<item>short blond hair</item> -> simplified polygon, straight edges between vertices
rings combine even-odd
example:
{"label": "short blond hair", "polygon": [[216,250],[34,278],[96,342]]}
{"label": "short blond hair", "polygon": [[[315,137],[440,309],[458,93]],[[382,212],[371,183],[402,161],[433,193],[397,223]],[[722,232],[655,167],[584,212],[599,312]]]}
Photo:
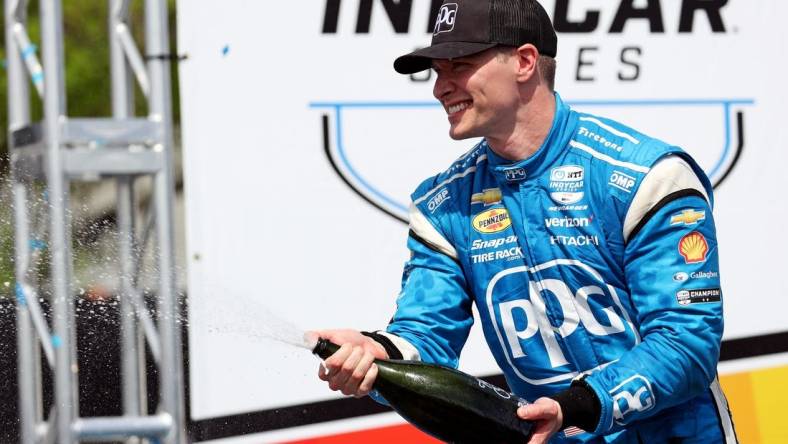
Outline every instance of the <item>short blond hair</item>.
{"label": "short blond hair", "polygon": [[[556,60],[552,57],[540,54],[537,60],[537,68],[541,77],[545,82],[552,93],[554,91],[556,68]],[[496,59],[502,62],[512,55],[516,49],[515,47],[507,46],[501,46],[497,48]]]}
{"label": "short blond hair", "polygon": [[537,67],[543,80],[546,82],[548,87],[551,92],[554,91],[556,70],[556,60],[552,57],[544,55],[540,55],[537,61]]}

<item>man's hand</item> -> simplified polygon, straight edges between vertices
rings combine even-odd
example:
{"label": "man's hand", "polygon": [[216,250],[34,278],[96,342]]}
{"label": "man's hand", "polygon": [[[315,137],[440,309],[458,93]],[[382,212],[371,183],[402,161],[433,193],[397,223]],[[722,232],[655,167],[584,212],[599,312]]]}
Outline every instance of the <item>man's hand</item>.
{"label": "man's hand", "polygon": [[389,357],[382,345],[368,337],[355,330],[344,329],[342,330],[325,330],[310,332],[309,335],[316,335],[341,346],[339,350],[332,355],[320,365],[318,377],[322,380],[327,381],[331,390],[340,391],[344,394],[359,397],[366,396],[371,390],[377,374],[377,366],[373,364],[374,359],[385,359]]}
{"label": "man's hand", "polygon": [[561,428],[563,421],[562,411],[560,405],[554,399],[543,397],[536,400],[534,403],[518,408],[517,414],[520,419],[532,421],[534,424],[534,431],[528,444],[545,444]]}

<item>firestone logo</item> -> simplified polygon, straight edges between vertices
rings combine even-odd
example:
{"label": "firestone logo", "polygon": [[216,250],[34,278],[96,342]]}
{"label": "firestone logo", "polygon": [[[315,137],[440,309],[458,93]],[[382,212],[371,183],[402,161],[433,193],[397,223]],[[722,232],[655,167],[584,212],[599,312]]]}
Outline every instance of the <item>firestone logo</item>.
{"label": "firestone logo", "polygon": [[455,3],[448,3],[441,6],[436,19],[433,34],[438,34],[444,32],[449,32],[453,30],[457,12],[459,6]]}

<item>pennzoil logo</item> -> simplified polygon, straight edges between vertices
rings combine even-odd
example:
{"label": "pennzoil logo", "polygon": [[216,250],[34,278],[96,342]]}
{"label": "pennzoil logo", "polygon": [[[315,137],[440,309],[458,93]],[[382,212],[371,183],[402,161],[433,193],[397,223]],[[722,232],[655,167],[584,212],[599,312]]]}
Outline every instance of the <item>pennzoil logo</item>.
{"label": "pennzoil logo", "polygon": [[502,194],[499,188],[492,188],[490,189],[484,189],[482,193],[474,193],[471,198],[471,204],[481,203],[486,206],[492,205],[500,203],[502,198]]}
{"label": "pennzoil logo", "polygon": [[678,245],[679,252],[687,264],[698,263],[705,262],[708,249],[708,244],[704,236],[698,232],[692,232],[682,237]]}
{"label": "pennzoil logo", "polygon": [[679,225],[694,225],[698,223],[698,221],[705,220],[705,211],[699,211],[692,209],[688,209],[681,212],[681,213],[672,215],[670,221],[670,226]]}
{"label": "pennzoil logo", "polygon": [[472,222],[473,228],[480,233],[496,233],[508,228],[511,224],[511,222],[508,211],[504,208],[495,208],[483,212],[475,216]]}

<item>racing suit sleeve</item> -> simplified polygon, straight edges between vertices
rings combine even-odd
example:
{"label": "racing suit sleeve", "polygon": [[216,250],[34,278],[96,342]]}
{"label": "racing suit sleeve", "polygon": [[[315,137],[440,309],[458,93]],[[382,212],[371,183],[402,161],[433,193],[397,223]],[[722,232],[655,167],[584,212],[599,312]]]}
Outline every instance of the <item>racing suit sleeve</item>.
{"label": "racing suit sleeve", "polygon": [[473,322],[472,300],[468,293],[466,279],[457,257],[457,253],[450,241],[437,227],[437,223],[429,219],[413,204],[410,211],[410,227],[408,246],[411,256],[404,268],[402,286],[397,302],[397,309],[385,333],[406,341],[416,349],[421,360],[456,367],[458,366],[460,352],[466,341]]}
{"label": "racing suit sleeve", "polygon": [[624,237],[627,242],[624,252],[625,277],[629,287],[631,308],[641,341],[615,362],[583,378],[599,399],[600,412],[594,433],[602,435],[616,431],[635,421],[650,417],[664,409],[686,401],[708,390],[716,375],[723,325],[717,242],[709,198],[702,183],[690,165],[678,156],[671,156],[658,162],[644,179],[629,208],[624,223]]}

